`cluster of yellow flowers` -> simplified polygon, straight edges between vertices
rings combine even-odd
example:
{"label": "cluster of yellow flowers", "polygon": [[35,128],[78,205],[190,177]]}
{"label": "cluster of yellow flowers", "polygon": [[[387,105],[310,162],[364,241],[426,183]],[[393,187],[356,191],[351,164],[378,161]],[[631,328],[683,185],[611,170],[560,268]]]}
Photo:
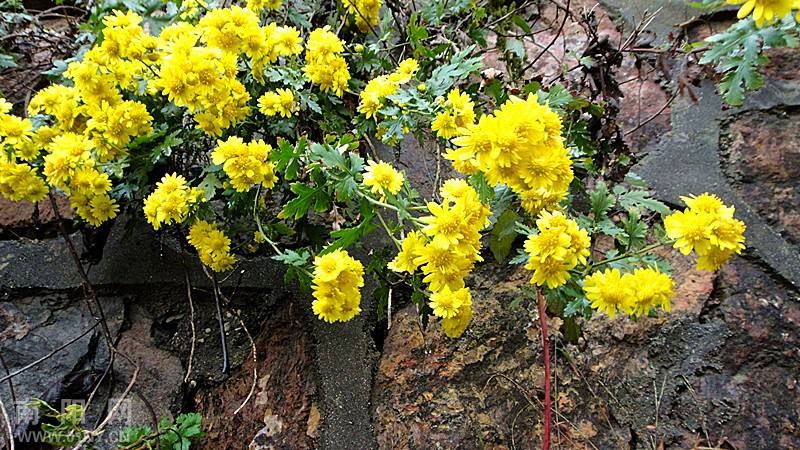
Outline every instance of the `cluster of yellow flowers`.
{"label": "cluster of yellow flowers", "polygon": [[295,106],[293,93],[286,89],[277,89],[277,90],[265,93],[258,99],[259,110],[268,117],[279,115],[285,118],[292,116]]}
{"label": "cluster of yellow flowers", "polygon": [[50,186],[59,188],[68,194],[71,205],[79,215],[92,225],[98,225],[111,218],[115,217],[118,211],[118,206],[108,193],[111,189],[111,183],[108,175],[97,170],[97,163],[91,153],[93,146],[91,141],[83,135],[67,132],[53,138],[48,147],[49,152],[44,158],[44,168],[43,172]]}
{"label": "cluster of yellow flowers", "polygon": [[0,97],[0,195],[12,201],[26,200],[35,202],[44,198],[48,192],[47,187],[42,179],[38,176],[33,168],[23,162],[34,158],[38,152],[33,144],[30,121],[9,114],[12,105]]}
{"label": "cluster of yellow flowers", "polygon": [[548,287],[554,288],[565,284],[569,277],[569,271],[579,264],[585,264],[588,256],[591,243],[588,233],[579,227],[575,221],[568,218],[560,212],[552,212],[543,211],[536,222],[539,233],[528,238],[524,245],[525,251],[529,254],[529,259],[525,267],[533,272],[531,283],[540,286],[546,283]]}
{"label": "cluster of yellow flowers", "polygon": [[694,250],[698,254],[697,268],[701,270],[714,271],[718,270],[734,253],[739,254],[744,248],[744,239],[745,223],[733,217],[735,210],[733,206],[727,206],[715,195],[705,193],[698,196],[680,197],[688,207],[683,211],[676,212],[665,218],[664,224],[668,238],[677,240],[673,246],[686,256]]}
{"label": "cluster of yellow flowers", "polygon": [[43,173],[48,185],[65,191],[78,215],[92,225],[98,225],[116,216],[119,207],[110,196],[111,181],[102,168],[104,164],[118,160],[127,154],[127,147],[134,138],[151,133],[152,117],[143,103],[123,99],[122,92],[135,92],[139,87],[136,79],[144,76],[146,64],[155,60],[156,39],[143,32],[138,15],[116,12],[104,19],[105,28],[103,42],[87,52],[82,61],[70,63],[64,75],[73,82],[73,86],[54,85],[40,91],[29,101],[28,114],[40,115],[45,124],[35,129],[30,120],[12,116],[5,101],[0,109],[0,131],[4,147],[10,147],[12,152],[4,152],[0,160],[4,167],[0,179],[0,194],[12,200],[40,201],[47,194],[48,188],[33,168],[21,162],[33,162],[41,152],[45,151]]}
{"label": "cluster of yellow flowers", "polygon": [[365,33],[368,32],[376,26],[378,22],[380,9],[382,5],[382,0],[342,0],[343,5],[347,8],[348,11],[353,17],[359,30]]}
{"label": "cluster of yellow flowers", "polygon": [[202,220],[196,220],[189,229],[188,241],[197,251],[202,263],[217,272],[221,272],[231,269],[236,260],[230,253],[230,239],[215,225]]}
{"label": "cluster of yellow flowers", "polygon": [[404,180],[403,174],[397,171],[391,164],[384,162],[377,162],[370,160],[363,175],[363,184],[370,189],[372,193],[378,196],[385,201],[385,192],[387,191],[393,195],[398,194],[402,188]]}
{"label": "cluster of yellow flowers", "polygon": [[331,91],[336,95],[341,97],[348,83],[350,76],[347,63],[341,54],[344,50],[344,43],[331,31],[329,26],[316,29],[310,34],[306,43],[306,51],[305,55],[306,65],[304,69],[307,78],[313,83],[318,85],[323,92]]}
{"label": "cluster of yellow flowers", "polygon": [[552,208],[566,197],[569,185],[573,178],[572,163],[561,135],[561,119],[548,106],[539,104],[535,96],[531,95],[525,100],[513,97],[492,114],[482,116],[476,125],[468,125],[458,131],[461,135],[451,141],[458,147],[447,152],[445,156],[454,163],[456,169],[465,173],[473,173],[477,170],[482,171],[490,185],[505,184],[520,196],[523,206],[530,214],[537,214],[540,210]]}
{"label": "cluster of yellow flowers", "polygon": [[388,266],[392,271],[414,273],[419,267],[431,292],[430,305],[435,315],[443,319],[443,328],[448,336],[457,337],[463,332],[472,315],[471,296],[463,281],[473,268],[475,263],[482,260],[480,256],[480,231],[488,225],[489,208],[481,202],[476,191],[465,180],[451,179],[445,182],[440,191],[442,203],[429,202],[427,207],[431,215],[422,217],[420,221],[425,225],[420,232],[414,231],[408,234],[402,242],[401,250]]}
{"label": "cluster of yellow flowers", "polygon": [[377,117],[377,112],[381,108],[383,99],[397,92],[400,86],[410,81],[419,68],[419,63],[415,59],[409,58],[400,62],[396,70],[388,75],[379,76],[369,81],[360,95],[360,99],[358,111],[363,114],[368,118]]}
{"label": "cluster of yellow flowers", "polygon": [[[437,114],[431,124],[432,130],[436,132],[438,137],[446,139],[450,139],[460,134],[458,130],[473,124],[475,120],[474,105],[468,94],[460,92],[457,87],[448,93],[446,101],[444,103],[444,110]],[[461,168],[456,167],[456,169],[465,172]],[[454,160],[454,163],[459,163]]]}
{"label": "cluster of yellow flowers", "polygon": [[247,8],[259,14],[262,10],[276,10],[281,7],[282,0],[247,0]]}
{"label": "cluster of yellow flowers", "polygon": [[313,295],[315,299],[312,304],[313,311],[320,319],[330,323],[350,320],[361,311],[360,306],[361,294],[359,288],[363,286],[363,267],[361,263],[349,255],[345,250],[338,249],[328,253],[314,258],[313,287]]}
{"label": "cluster of yellow flowers", "polygon": [[607,269],[602,272],[596,272],[585,278],[583,288],[587,298],[594,309],[604,312],[613,318],[618,310],[633,316],[646,316],[653,308],[660,307],[665,311],[670,312],[670,299],[673,294],[673,282],[669,276],[651,268],[639,268],[630,273],[623,274],[617,269]]}
{"label": "cluster of yellow flowers", "polygon": [[[800,0],[725,0],[729,4],[742,4],[737,14],[738,19],[743,19],[749,15],[752,14],[756,26],[761,27],[765,25],[769,25],[779,21],[794,10],[800,10]],[[800,13],[799,11],[797,20],[800,21]]]}
{"label": "cluster of yellow flowers", "polygon": [[203,191],[198,188],[190,188],[186,180],[183,176],[174,173],[165,175],[157,184],[156,189],[144,201],[143,211],[148,221],[156,231],[163,224],[180,224],[184,222],[195,205],[203,200]]}
{"label": "cluster of yellow flowers", "polygon": [[212,163],[223,165],[223,170],[230,179],[230,184],[237,192],[245,192],[257,184],[262,184],[265,188],[270,189],[274,186],[277,180],[275,172],[275,163],[269,160],[269,156],[272,150],[271,146],[260,140],[256,140],[246,144],[239,137],[233,136],[224,141],[218,141],[218,146],[212,153]]}

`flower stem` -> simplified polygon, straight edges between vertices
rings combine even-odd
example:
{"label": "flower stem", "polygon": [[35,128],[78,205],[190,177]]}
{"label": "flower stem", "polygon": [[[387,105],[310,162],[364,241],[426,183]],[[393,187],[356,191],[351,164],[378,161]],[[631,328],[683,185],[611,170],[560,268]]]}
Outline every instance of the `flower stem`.
{"label": "flower stem", "polygon": [[550,450],[552,420],[551,378],[550,367],[550,352],[548,338],[548,327],[546,311],[546,301],[540,290],[536,290],[542,340],[544,360],[544,430],[542,450]]}
{"label": "flower stem", "polygon": [[379,211],[376,211],[376,215],[377,215],[381,223],[387,234],[392,240],[398,250],[402,250],[402,245],[394,235],[393,233],[388,226],[386,222],[382,216]]}
{"label": "flower stem", "polygon": [[222,355],[223,359],[222,364],[222,373],[228,375],[230,367],[229,363],[227,343],[221,304],[219,287],[216,274],[213,270],[211,271],[212,277],[213,291],[214,295],[218,325],[220,333],[220,342],[222,350]]}
{"label": "flower stem", "polygon": [[602,261],[597,262],[587,267],[583,274],[588,274],[589,271],[607,264],[626,259],[630,257],[642,255],[647,253],[662,246],[673,244],[676,240],[670,240],[662,242],[657,242],[644,247],[634,252],[630,253],[627,252],[611,258],[608,258]]}

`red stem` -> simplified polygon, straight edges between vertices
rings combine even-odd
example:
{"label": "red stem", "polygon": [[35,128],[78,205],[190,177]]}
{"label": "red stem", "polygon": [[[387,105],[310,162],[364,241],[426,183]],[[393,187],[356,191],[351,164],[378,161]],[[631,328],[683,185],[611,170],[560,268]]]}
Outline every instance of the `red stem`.
{"label": "red stem", "polygon": [[550,352],[548,338],[548,329],[545,297],[537,290],[538,307],[544,358],[544,388],[545,392],[544,401],[544,423],[543,450],[550,450],[552,418],[551,414],[552,410],[551,387],[550,358]]}

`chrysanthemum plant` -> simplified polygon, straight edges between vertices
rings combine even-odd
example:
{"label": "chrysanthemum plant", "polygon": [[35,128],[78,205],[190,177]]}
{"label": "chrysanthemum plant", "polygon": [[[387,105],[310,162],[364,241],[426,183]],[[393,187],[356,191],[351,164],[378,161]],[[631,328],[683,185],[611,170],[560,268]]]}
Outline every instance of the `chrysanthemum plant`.
{"label": "chrysanthemum plant", "polygon": [[[598,313],[641,319],[669,310],[673,286],[668,265],[654,250],[672,244],[685,255],[696,252],[699,269],[715,270],[743,247],[744,224],[734,218],[734,210],[712,195],[686,196],[686,210],[676,213],[648,195],[643,182],[631,173],[621,183],[603,179],[607,168],[587,141],[585,117],[603,114],[603,106],[571,95],[558,84],[544,89],[537,83],[484,93],[475,75],[482,63],[474,45],[459,49],[451,43],[431,49],[421,44],[427,33],[418,16],[412,17],[407,32],[417,58],[380,59],[376,56],[393,39],[379,19],[380,2],[364,0],[341,6],[328,26],[316,27],[274,23],[276,2],[249,1],[246,6],[219,7],[193,0],[146,19],[131,11],[106,14],[92,47],[54,72],[61,80],[34,95],[24,115],[12,115],[10,103],[0,104],[0,194],[11,200],[41,201],[63,193],[87,227],[112,221],[123,204],[159,232],[177,235],[212,273],[229,271],[250,254],[267,254],[287,265],[286,279],[312,292],[307,306],[324,322],[348,321],[361,312],[361,292],[366,274],[376,280],[372,295],[384,312],[391,294],[416,304],[424,323],[437,319],[447,337],[460,338],[480,307],[472,301],[469,276],[476,264],[489,257],[530,270],[532,287],[522,291],[538,305],[545,340],[548,314],[562,318],[564,339],[577,342],[581,323]],[[460,175],[440,181],[431,198],[422,198],[392,160],[380,160],[373,145],[378,140],[391,145],[419,137]],[[385,233],[392,248],[350,255],[372,233]]]}
{"label": "chrysanthemum plant", "polygon": [[746,92],[760,89],[764,84],[764,79],[759,70],[768,63],[769,59],[764,53],[767,49],[778,48],[796,48],[800,43],[800,0],[703,0],[691,4],[696,8],[707,11],[717,10],[728,4],[739,5],[736,12],[738,20],[723,32],[712,35],[703,41],[687,45],[686,50],[693,53],[701,53],[699,64],[713,65],[721,77],[718,84],[719,90],[726,103],[737,106],[744,102]]}

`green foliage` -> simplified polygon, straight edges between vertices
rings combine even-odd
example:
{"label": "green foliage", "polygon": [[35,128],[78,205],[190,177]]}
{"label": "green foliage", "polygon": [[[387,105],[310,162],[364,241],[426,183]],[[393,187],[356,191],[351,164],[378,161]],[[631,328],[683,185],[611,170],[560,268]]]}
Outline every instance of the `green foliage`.
{"label": "green foliage", "polygon": [[729,27],[726,31],[711,36],[702,43],[695,44],[689,48],[697,48],[705,44],[706,49],[699,63],[713,65],[723,75],[719,85],[720,92],[727,104],[737,106],[743,103],[746,92],[757,90],[763,86],[765,80],[759,71],[770,60],[763,54],[764,50],[771,48],[796,48],[800,42],[799,37],[800,30],[793,14],[789,14],[781,21],[771,26],[757,27],[751,18],[738,21]]}
{"label": "green foliage", "polygon": [[498,263],[504,261],[510,252],[513,243],[517,236],[516,227],[517,222],[521,217],[513,209],[506,209],[498,218],[490,233],[488,245]]}
{"label": "green foliage", "polygon": [[43,442],[58,447],[70,447],[74,446],[83,439],[87,431],[82,428],[85,411],[83,404],[74,403],[66,406],[63,412],[56,410],[42,400],[34,399],[30,404],[30,406],[39,410],[41,416],[50,421],[41,424],[41,428],[43,432]]}
{"label": "green foliage", "polygon": [[117,449],[136,450],[189,450],[192,444],[204,435],[202,428],[202,416],[196,413],[180,414],[173,422],[168,419],[161,419],[158,424],[159,428],[158,433],[154,433],[150,426],[134,426],[124,429],[120,440],[117,445]]}
{"label": "green foliage", "polygon": [[[180,414],[174,421],[165,418],[160,420],[158,426],[158,432],[154,432],[150,426],[140,425],[126,427],[122,432],[115,448],[129,450],[189,450],[192,444],[204,435],[202,428],[202,415],[195,413]],[[84,421],[85,409],[83,404],[75,403],[66,406],[63,412],[58,411],[42,400],[36,399],[31,402],[30,406],[39,410],[41,416],[48,421],[41,424],[43,442],[57,447],[73,447],[86,437],[90,432],[82,427]]]}

